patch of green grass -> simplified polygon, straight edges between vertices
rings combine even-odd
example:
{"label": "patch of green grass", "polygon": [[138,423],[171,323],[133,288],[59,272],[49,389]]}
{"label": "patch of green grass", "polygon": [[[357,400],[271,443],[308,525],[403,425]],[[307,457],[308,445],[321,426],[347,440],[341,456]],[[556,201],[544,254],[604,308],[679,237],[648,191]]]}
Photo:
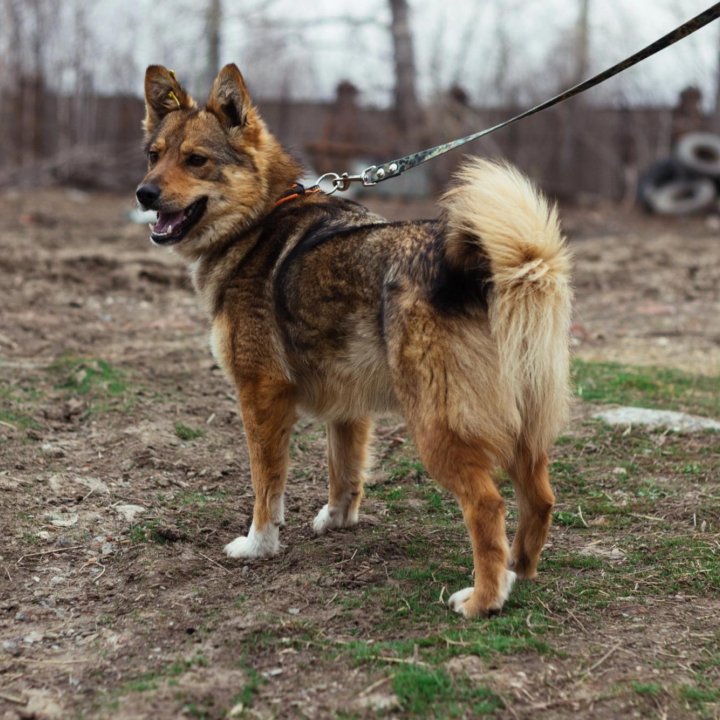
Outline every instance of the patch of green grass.
{"label": "patch of green grass", "polygon": [[174,428],[176,436],[183,441],[191,441],[203,437],[206,432],[202,429],[197,429],[186,425],[181,422],[176,422]]}
{"label": "patch of green grass", "polygon": [[[593,421],[583,423],[575,428],[575,442],[555,448],[550,470],[551,482],[558,498],[554,518],[557,526],[584,528],[583,519],[592,527],[600,523],[615,531],[640,525],[644,515],[656,517],[657,529],[663,529],[675,519],[676,507],[691,485],[713,481],[720,472],[720,439],[714,433],[701,433],[690,438],[670,433],[649,433],[642,428],[614,428]],[[693,508],[699,517],[716,517],[720,506],[719,498],[704,490],[702,501]],[[664,516],[669,510],[672,515],[666,523]]]}
{"label": "patch of green grass", "polygon": [[208,667],[208,660],[204,655],[199,654],[187,659],[180,660],[172,663],[166,668],[165,673],[166,677],[176,677],[181,675],[193,667]]}
{"label": "patch of green grass", "polygon": [[220,502],[224,502],[227,496],[227,493],[222,491],[214,493],[206,493],[198,491],[191,491],[181,494],[177,499],[177,503],[184,506],[189,506],[204,507],[210,504]]}
{"label": "patch of green grass", "polygon": [[710,703],[714,704],[720,702],[720,687],[714,686],[704,683],[693,686],[685,684],[680,687],[679,695],[682,700],[691,708],[698,710],[702,712],[705,708],[706,704]]}
{"label": "patch of green grass", "polygon": [[641,695],[657,696],[663,693],[663,687],[658,683],[652,683],[654,682],[646,683],[634,681],[630,683],[631,688],[637,693]]}
{"label": "patch of green grass", "polygon": [[[366,639],[342,643],[334,648],[336,655],[347,657],[357,664],[385,665],[395,659],[407,659],[417,654],[420,660],[432,665],[438,665],[455,656],[470,654],[489,659],[498,654],[509,654],[520,652],[546,654],[554,652],[544,638],[552,627],[545,610],[539,602],[545,592],[540,588],[522,584],[517,584],[501,615],[490,618],[479,618],[469,622],[455,615],[446,605],[439,602],[440,593],[448,594],[468,584],[470,575],[444,571],[435,566],[428,572],[439,581],[429,582],[422,568],[405,569],[394,576],[403,578],[399,586],[385,587],[366,590],[359,596],[353,595],[352,607],[367,607],[382,608],[381,617],[377,619],[375,627],[383,640],[368,643]],[[411,636],[392,639],[399,628],[412,628]],[[447,579],[451,576],[458,578],[451,582]]]}
{"label": "patch of green grass", "polygon": [[143,692],[158,689],[163,682],[168,681],[169,684],[175,684],[175,680],[193,667],[205,667],[209,664],[207,660],[203,655],[199,654],[190,658],[176,661],[166,667],[153,671],[148,671],[126,682],[118,688],[117,694],[121,695],[133,692]]}
{"label": "patch of green grass", "polygon": [[7,424],[24,429],[40,429],[40,424],[30,415],[17,410],[1,409],[0,412],[0,421]]}
{"label": "patch of green grass", "polygon": [[644,582],[647,587],[645,593],[654,595],[683,592],[694,594],[704,597],[716,597],[720,590],[720,550],[715,543],[705,539],[686,535],[655,538],[652,543],[641,540],[631,544],[627,554],[627,561],[633,568],[636,581]]}
{"label": "patch of green grass", "polygon": [[254,700],[258,693],[260,688],[264,681],[257,671],[245,663],[244,668],[247,676],[247,680],[241,691],[233,697],[232,706],[242,704],[244,708],[248,708],[252,706]]}
{"label": "patch of green grass", "polygon": [[128,536],[130,542],[135,544],[146,543],[156,543],[162,545],[168,544],[168,539],[158,529],[160,523],[156,520],[151,520],[134,525],[129,529]]}
{"label": "patch of green grass", "polygon": [[443,668],[430,668],[414,665],[409,665],[399,670],[393,677],[393,688],[404,710],[414,716],[426,718],[457,717],[463,715],[466,709],[471,709],[474,716],[492,714],[505,707],[499,697],[488,688],[472,684],[467,678],[451,678]]}
{"label": "patch of green grass", "polygon": [[426,470],[421,462],[416,459],[402,457],[394,461],[388,461],[388,479],[392,482],[396,482],[401,480],[408,479],[415,481],[427,476]]}
{"label": "patch of green grass", "polygon": [[25,385],[12,384],[6,381],[0,381],[0,399],[2,407],[0,409],[0,421],[18,428],[27,429],[40,429],[41,425],[31,415],[33,404],[43,397],[43,393],[36,388]]}
{"label": "patch of green grass", "polygon": [[[644,535],[627,535],[618,543],[622,552],[614,558],[573,553],[545,552],[541,561],[541,573],[559,579],[556,592],[545,597],[543,601],[560,614],[569,608],[576,612],[592,613],[610,606],[619,596],[640,595],[645,597],[670,596],[681,593],[703,597],[716,597],[720,589],[720,550],[707,539],[684,535],[674,536],[654,535],[651,543]],[[607,552],[614,546],[609,541],[597,547]]]}
{"label": "patch of green grass", "polygon": [[36,533],[32,532],[24,532],[22,535],[22,539],[23,545],[37,545],[41,543],[41,540]]}
{"label": "patch of green grass", "polygon": [[51,369],[63,377],[55,387],[81,395],[86,395],[92,393],[97,393],[112,396],[119,396],[127,392],[127,386],[123,372],[113,366],[105,360],[88,358],[77,358],[66,356],[59,359],[52,364]]}
{"label": "patch of green grass", "polygon": [[404,512],[409,494],[408,489],[404,486],[394,486],[389,483],[374,484],[376,485],[367,486],[366,493],[367,497],[383,501],[387,506],[388,512],[393,516],[401,515]]}
{"label": "patch of green grass", "polygon": [[115,367],[105,360],[94,358],[81,358],[63,355],[50,366],[50,373],[56,377],[55,389],[69,395],[80,397],[84,399],[87,413],[101,413],[113,411],[125,412],[131,409],[136,401],[137,390],[129,387],[129,371]]}
{"label": "patch of green grass", "polygon": [[588,402],[607,403],[683,411],[720,418],[720,407],[719,378],[692,374],[670,368],[629,366],[613,362],[589,362],[575,359],[573,366],[573,381],[577,395]]}
{"label": "patch of green grass", "polygon": [[152,672],[147,672],[135,678],[124,683],[120,689],[120,694],[125,694],[131,692],[139,693],[157,689],[162,681],[162,677],[160,674]]}
{"label": "patch of green grass", "polygon": [[578,512],[564,511],[560,510],[555,512],[553,515],[553,524],[569,527],[580,528],[587,527],[587,523],[583,519]]}

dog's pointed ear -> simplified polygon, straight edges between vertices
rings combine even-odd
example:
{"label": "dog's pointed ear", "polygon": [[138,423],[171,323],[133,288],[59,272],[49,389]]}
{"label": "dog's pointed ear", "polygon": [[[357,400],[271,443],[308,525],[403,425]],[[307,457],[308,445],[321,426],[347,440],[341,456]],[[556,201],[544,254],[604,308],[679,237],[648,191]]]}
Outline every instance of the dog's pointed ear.
{"label": "dog's pointed ear", "polygon": [[241,72],[235,64],[228,64],[222,68],[215,80],[207,104],[208,110],[214,114],[225,128],[229,129],[242,127],[248,122],[248,115],[252,108],[251,99]]}
{"label": "dog's pointed ear", "polygon": [[182,87],[177,80],[173,71],[158,65],[152,65],[147,68],[145,78],[145,96],[146,112],[143,127],[147,136],[151,135],[158,125],[167,114],[177,110],[194,108],[196,104],[192,98]]}

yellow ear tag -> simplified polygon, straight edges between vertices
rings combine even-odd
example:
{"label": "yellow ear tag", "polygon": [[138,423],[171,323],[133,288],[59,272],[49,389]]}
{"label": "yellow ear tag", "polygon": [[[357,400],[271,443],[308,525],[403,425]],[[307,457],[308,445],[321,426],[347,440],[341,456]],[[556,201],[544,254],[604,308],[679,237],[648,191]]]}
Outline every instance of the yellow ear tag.
{"label": "yellow ear tag", "polygon": [[177,109],[181,109],[181,104],[174,91],[170,90],[167,95],[167,97],[174,101],[177,105]]}

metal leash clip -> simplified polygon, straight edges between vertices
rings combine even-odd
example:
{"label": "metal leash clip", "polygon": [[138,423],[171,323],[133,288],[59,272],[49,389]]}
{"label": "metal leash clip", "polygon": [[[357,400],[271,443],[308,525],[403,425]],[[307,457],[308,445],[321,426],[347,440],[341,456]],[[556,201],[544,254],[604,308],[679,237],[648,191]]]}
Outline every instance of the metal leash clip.
{"label": "metal leash clip", "polygon": [[[325,194],[330,195],[337,191],[343,192],[349,189],[350,185],[353,183],[359,182],[366,187],[375,185],[377,183],[372,178],[372,173],[377,169],[374,165],[364,169],[361,174],[351,175],[346,172],[341,174],[330,172],[324,174],[318,178],[315,184],[320,187]],[[331,189],[327,190],[321,186],[323,182],[330,182],[332,185]]]}

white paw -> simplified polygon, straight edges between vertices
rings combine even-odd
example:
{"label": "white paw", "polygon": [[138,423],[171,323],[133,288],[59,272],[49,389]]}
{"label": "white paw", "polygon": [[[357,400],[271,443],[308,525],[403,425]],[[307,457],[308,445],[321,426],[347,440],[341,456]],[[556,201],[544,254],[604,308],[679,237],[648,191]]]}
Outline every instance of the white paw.
{"label": "white paw", "polygon": [[240,536],[225,546],[224,550],[227,555],[232,558],[244,558],[248,559],[265,557],[276,555],[280,549],[279,536],[279,528],[273,524],[269,524],[260,531],[256,531],[253,523],[247,536]]}
{"label": "white paw", "polygon": [[348,512],[346,518],[342,509],[338,507],[330,507],[327,503],[320,511],[315,518],[313,522],[313,530],[317,535],[321,535],[332,529],[347,527],[357,524],[359,514],[358,510]]}
{"label": "white paw", "polygon": [[498,601],[498,607],[495,609],[501,609],[508,597],[517,578],[517,574],[513,570],[506,569],[500,594]]}
{"label": "white paw", "polygon": [[[497,598],[487,610],[500,610],[507,599],[514,583],[517,577],[516,573],[510,570],[506,570],[502,579],[500,591]],[[473,593],[474,587],[467,587],[452,594],[448,601],[449,606],[455,611],[467,617],[467,613],[465,607],[465,603]]]}
{"label": "white paw", "polygon": [[468,587],[453,593],[448,600],[448,604],[451,609],[459,613],[464,614],[463,607],[466,600],[472,595],[474,588],[472,587]]}
{"label": "white paw", "polygon": [[317,535],[321,535],[329,530],[338,528],[342,526],[342,513],[336,508],[331,509],[327,503],[318,513],[313,522],[313,530]]}

